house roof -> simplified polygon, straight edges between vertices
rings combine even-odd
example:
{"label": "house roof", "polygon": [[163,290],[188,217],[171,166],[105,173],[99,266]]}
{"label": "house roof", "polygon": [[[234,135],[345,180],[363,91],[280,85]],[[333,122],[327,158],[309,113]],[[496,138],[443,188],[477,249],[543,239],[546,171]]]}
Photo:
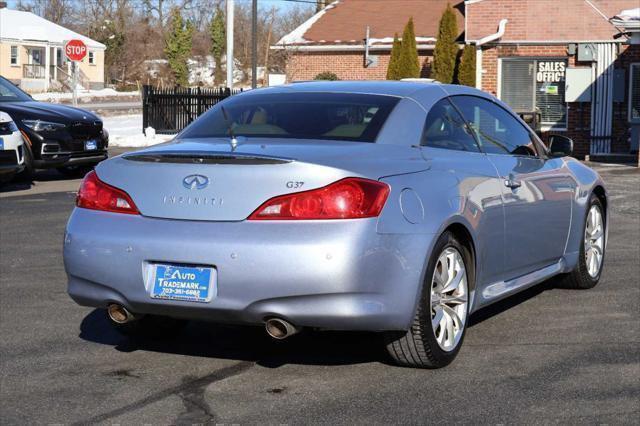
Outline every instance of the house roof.
{"label": "house roof", "polygon": [[62,45],[66,41],[72,39],[81,39],[89,48],[106,49],[105,45],[54,23],[30,12],[1,8],[0,11],[0,39],[5,40],[14,40],[27,43],[30,41],[35,42],[45,42]]}
{"label": "house roof", "polygon": [[507,18],[506,31],[498,42],[544,42],[613,41],[613,36],[620,32],[609,20],[624,9],[629,9],[637,4],[637,0],[492,0],[468,0],[465,5],[466,9],[466,32],[465,37],[467,41],[474,41],[496,32],[500,21]]}
{"label": "house roof", "polygon": [[279,40],[276,46],[317,46],[321,51],[321,46],[362,46],[366,32],[366,26],[370,26],[370,45],[377,46],[386,45],[390,46],[396,33],[400,36],[409,18],[413,17],[417,44],[434,44],[441,16],[449,2],[454,7],[460,32],[464,30],[463,1],[457,0],[345,0],[337,0],[316,14],[293,31]]}

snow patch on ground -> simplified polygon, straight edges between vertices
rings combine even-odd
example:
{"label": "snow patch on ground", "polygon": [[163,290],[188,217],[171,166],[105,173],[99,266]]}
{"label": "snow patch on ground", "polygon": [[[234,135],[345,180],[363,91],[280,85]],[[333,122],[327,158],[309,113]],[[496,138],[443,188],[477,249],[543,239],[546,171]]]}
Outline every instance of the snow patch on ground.
{"label": "snow patch on ground", "polygon": [[[139,96],[139,91],[119,92],[110,88],[105,88],[98,90],[78,90],[78,98],[85,98],[89,97],[93,98],[108,97],[126,97]],[[46,92],[34,94],[32,96],[35,100],[42,101],[48,101],[66,99],[72,99],[74,95],[70,92]]]}
{"label": "snow patch on ground", "polygon": [[134,114],[132,115],[125,115],[108,117],[104,117],[103,122],[104,127],[109,133],[109,145],[123,147],[145,147],[168,141],[176,135],[163,135],[145,136],[142,131],[142,114]]}

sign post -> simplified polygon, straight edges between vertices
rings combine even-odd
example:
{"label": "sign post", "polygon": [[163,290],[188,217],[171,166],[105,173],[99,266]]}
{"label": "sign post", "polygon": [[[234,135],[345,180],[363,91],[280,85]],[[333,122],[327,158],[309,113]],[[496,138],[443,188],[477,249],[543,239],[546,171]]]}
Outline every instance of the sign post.
{"label": "sign post", "polygon": [[72,73],[73,95],[73,105],[77,107],[77,93],[78,75],[79,67],[78,62],[83,60],[87,53],[87,47],[82,40],[77,39],[73,39],[66,42],[64,46],[65,55],[72,63]]}

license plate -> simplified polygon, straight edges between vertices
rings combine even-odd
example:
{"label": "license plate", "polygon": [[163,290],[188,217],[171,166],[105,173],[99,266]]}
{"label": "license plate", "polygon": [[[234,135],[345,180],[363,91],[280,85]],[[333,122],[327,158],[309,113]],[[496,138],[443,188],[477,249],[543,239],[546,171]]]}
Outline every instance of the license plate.
{"label": "license plate", "polygon": [[85,141],[85,150],[89,151],[90,150],[97,150],[97,141],[95,140],[89,140]]}
{"label": "license plate", "polygon": [[154,266],[153,283],[150,294],[152,298],[166,299],[195,302],[209,302],[216,294],[216,284],[217,272],[215,268],[174,265],[156,264]]}
{"label": "license plate", "polygon": [[0,137],[0,150],[3,150],[4,148],[4,142],[3,138]]}

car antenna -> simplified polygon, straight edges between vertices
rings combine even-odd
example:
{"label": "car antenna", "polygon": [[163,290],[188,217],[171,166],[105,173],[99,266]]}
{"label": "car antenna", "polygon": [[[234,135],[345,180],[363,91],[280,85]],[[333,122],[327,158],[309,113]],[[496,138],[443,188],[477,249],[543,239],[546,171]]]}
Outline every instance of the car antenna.
{"label": "car antenna", "polygon": [[236,149],[238,142],[237,138],[236,138],[233,130],[233,126],[231,120],[230,120],[225,108],[221,104],[221,110],[223,114],[225,120],[228,127],[228,130],[231,138],[230,142],[231,146],[231,149],[232,153]]}

